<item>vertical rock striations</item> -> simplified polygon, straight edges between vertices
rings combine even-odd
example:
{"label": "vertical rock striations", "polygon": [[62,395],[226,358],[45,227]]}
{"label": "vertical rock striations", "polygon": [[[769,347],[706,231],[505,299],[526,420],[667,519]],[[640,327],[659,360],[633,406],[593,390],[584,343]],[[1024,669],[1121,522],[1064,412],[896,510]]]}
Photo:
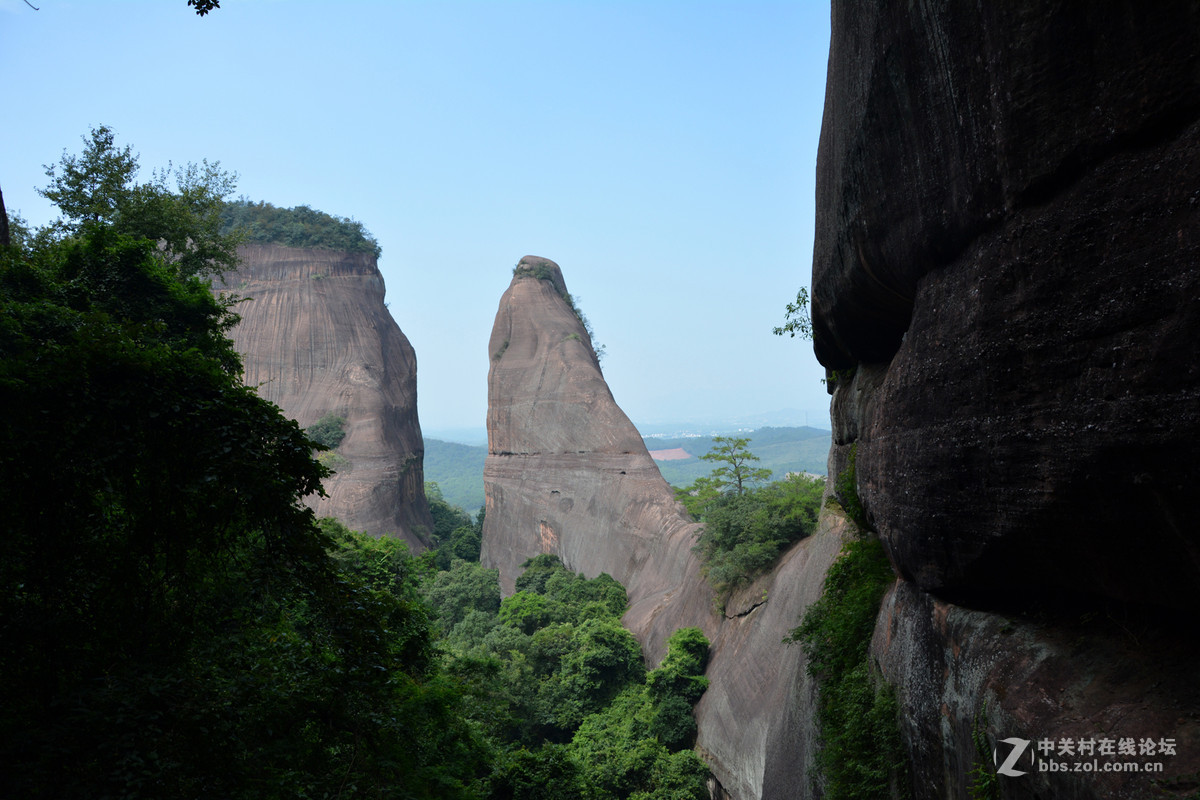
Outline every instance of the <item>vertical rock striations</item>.
{"label": "vertical rock striations", "polygon": [[727,795],[735,800],[786,797],[805,784],[814,735],[807,709],[812,695],[800,649],[780,644],[806,606],[819,596],[825,572],[840,548],[845,528],[835,517],[826,518],[824,530],[792,547],[773,571],[731,597],[722,615],[691,551],[696,530],[648,454],[639,434],[616,404],[604,380],[587,333],[571,304],[559,266],[543,258],[523,257],[500,304],[489,348],[489,452],[485,467],[486,510],[482,561],[500,570],[502,588],[511,593],[522,562],[539,553],[557,554],[567,565],[592,577],[605,571],[625,585],[631,601],[624,622],[635,633],[652,663],[661,659],[667,638],[677,627],[700,626],[712,642],[708,690],[697,707],[698,743]]}
{"label": "vertical rock striations", "polygon": [[242,318],[231,334],[245,362],[245,380],[306,428],[329,412],[346,419],[345,438],[337,448],[336,473],[324,482],[328,497],[310,499],[318,516],[335,516],[351,528],[375,535],[397,535],[423,550],[432,522],[424,496],[423,445],[416,409],[416,359],[412,347],[384,306],[384,283],[372,254],[248,244],[241,246],[242,267],[225,276],[225,289],[247,299],[235,308]]}
{"label": "vertical rock striations", "polygon": [[693,553],[694,527],[649,455],[637,430],[616,404],[603,377],[588,334],[572,306],[559,267],[550,260],[529,256],[522,259],[510,287],[501,299],[490,343],[488,427],[489,449],[484,472],[486,498],[483,561],[499,570],[503,592],[511,593],[522,562],[539,553],[555,553],[571,568],[592,575],[605,571],[626,585],[638,631],[648,634],[649,649],[658,655],[676,624],[659,624],[667,594],[685,593],[682,599],[706,618],[706,633],[712,634],[715,617]]}
{"label": "vertical rock striations", "polygon": [[[1085,737],[1114,732],[1178,740],[1180,755],[1167,759],[1157,787],[1182,792],[1200,763],[1200,701],[1177,664],[1200,655],[1189,629],[1200,602],[1200,527],[1191,522],[1200,470],[1200,2],[1112,3],[1102,9],[1042,0],[981,4],[935,0],[914,4],[835,2],[825,111],[819,153],[812,307],[816,353],[835,377],[833,475],[855,442],[859,493],[903,581],[890,596],[876,632],[875,657],[906,703],[918,797],[965,796],[973,716],[990,704],[993,737]],[[1006,779],[1005,797],[1134,797],[1151,791],[1147,777],[1110,774]],[[1103,635],[1082,618],[1112,621]]]}

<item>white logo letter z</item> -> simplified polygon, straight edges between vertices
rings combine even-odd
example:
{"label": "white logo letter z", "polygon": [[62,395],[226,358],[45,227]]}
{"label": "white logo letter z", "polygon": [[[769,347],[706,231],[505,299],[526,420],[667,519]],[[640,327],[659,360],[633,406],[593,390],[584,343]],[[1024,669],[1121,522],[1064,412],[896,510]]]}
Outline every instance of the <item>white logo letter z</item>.
{"label": "white logo letter z", "polygon": [[[1013,769],[1015,765],[1025,750],[1030,744],[1030,740],[1012,737],[1001,740],[1004,743],[1012,745],[1012,749],[1003,763],[998,766],[997,773],[1005,776],[1016,777],[1026,774],[1025,771]],[[997,756],[997,751],[993,751],[994,760],[998,761]]]}

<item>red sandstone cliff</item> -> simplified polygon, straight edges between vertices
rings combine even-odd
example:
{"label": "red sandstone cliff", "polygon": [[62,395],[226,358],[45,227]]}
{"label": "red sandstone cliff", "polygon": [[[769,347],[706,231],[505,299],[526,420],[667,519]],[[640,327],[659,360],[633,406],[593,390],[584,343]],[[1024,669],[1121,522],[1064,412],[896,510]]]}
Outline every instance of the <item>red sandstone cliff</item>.
{"label": "red sandstone cliff", "polygon": [[235,308],[242,318],[231,334],[244,360],[246,381],[305,427],[331,412],[346,419],[345,438],[336,453],[347,461],[324,483],[328,497],[309,499],[318,516],[334,516],[353,529],[373,535],[398,535],[420,550],[426,546],[425,533],[433,528],[423,489],[423,444],[416,410],[416,360],[413,348],[384,306],[384,281],[371,254],[251,244],[241,246],[242,267],[225,276],[225,288],[247,299]]}
{"label": "red sandstone cliff", "polygon": [[489,347],[489,452],[485,467],[486,510],[482,561],[499,570],[503,591],[511,592],[522,561],[539,553],[556,553],[568,566],[591,577],[605,571],[626,586],[631,604],[623,622],[638,637],[652,663],[661,659],[667,638],[677,627],[700,626],[712,642],[708,691],[697,706],[698,744],[728,796],[739,800],[791,796],[803,783],[812,752],[811,691],[800,649],[780,644],[803,610],[819,596],[825,571],[840,548],[844,529],[837,518],[827,517],[820,532],[789,549],[776,569],[730,599],[722,615],[691,551],[697,526],[691,523],[649,455],[638,432],[616,404],[600,370],[585,329],[569,305],[561,271],[552,261],[526,256],[500,303]]}

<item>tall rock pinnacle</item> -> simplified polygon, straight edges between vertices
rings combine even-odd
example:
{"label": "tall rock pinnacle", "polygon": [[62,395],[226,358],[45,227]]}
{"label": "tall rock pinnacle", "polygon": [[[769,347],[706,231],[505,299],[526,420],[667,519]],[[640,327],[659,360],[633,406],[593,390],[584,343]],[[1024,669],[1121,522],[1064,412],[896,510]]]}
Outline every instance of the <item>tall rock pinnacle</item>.
{"label": "tall rock pinnacle", "polygon": [[696,708],[699,747],[727,796],[736,800],[786,796],[807,782],[815,735],[808,706],[812,694],[800,648],[783,646],[781,640],[819,595],[826,570],[842,546],[842,532],[836,521],[789,549],[775,568],[729,598],[722,614],[692,550],[697,530],[654,464],[637,430],[617,405],[603,377],[585,327],[575,311],[558,265],[529,255],[519,262],[510,286],[501,299],[489,348],[489,450],[484,471],[486,507],[481,560],[499,571],[503,591],[511,593],[524,560],[541,553],[557,554],[568,567],[592,577],[604,571],[625,585],[631,602],[623,623],[637,636],[649,661],[657,664],[674,629],[690,626],[702,628],[712,644],[708,671],[710,687]]}
{"label": "tall rock pinnacle", "polygon": [[416,408],[416,357],[410,343],[384,307],[384,283],[372,254],[248,244],[241,246],[242,267],[225,276],[225,288],[248,300],[235,307],[242,320],[230,334],[244,360],[245,381],[306,428],[328,413],[345,418],[345,437],[332,461],[336,473],[325,481],[326,498],[308,498],[318,516],[334,516],[351,528],[373,535],[397,535],[422,550],[433,524],[424,495],[423,444]]}
{"label": "tall rock pinnacle", "polygon": [[[522,562],[539,553],[555,553],[571,568],[593,574],[606,572],[626,585],[641,629],[652,628],[656,608],[639,606],[655,595],[695,581],[699,569],[692,548],[695,528],[659,472],[635,427],[618,407],[604,379],[586,329],[575,311],[558,265],[546,259],[527,256],[520,261],[511,285],[501,300],[489,346],[490,355],[488,428],[489,448],[484,475],[486,499],[483,561],[499,570],[503,591],[511,593]],[[657,631],[649,638],[656,648],[674,629]]]}

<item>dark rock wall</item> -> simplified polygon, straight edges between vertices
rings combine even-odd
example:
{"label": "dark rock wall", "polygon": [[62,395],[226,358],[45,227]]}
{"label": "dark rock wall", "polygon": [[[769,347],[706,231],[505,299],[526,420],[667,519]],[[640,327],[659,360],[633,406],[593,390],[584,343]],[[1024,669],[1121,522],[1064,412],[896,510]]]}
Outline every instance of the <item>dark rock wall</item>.
{"label": "dark rock wall", "polygon": [[425,549],[432,522],[424,494],[423,445],[416,405],[416,356],[409,342],[384,306],[384,283],[373,255],[249,244],[241,246],[242,267],[225,276],[225,289],[247,299],[235,308],[242,318],[231,334],[244,360],[245,381],[305,427],[331,412],[347,419],[346,436],[336,452],[348,461],[323,484],[329,497],[308,499],[318,516],[335,516],[351,528],[374,536],[399,535],[419,550]]}
{"label": "dark rock wall", "polygon": [[[1132,4],[1099,11],[1076,3],[999,3],[841,4],[835,6],[828,92],[818,165],[818,224],[814,260],[813,311],[817,354],[830,369],[887,364],[874,415],[862,423],[858,461],[862,493],[904,576],[946,596],[1009,595],[1015,583],[1034,591],[1074,591],[1189,608],[1200,602],[1200,541],[1185,512],[1200,474],[1200,364],[1196,359],[1200,314],[1200,5],[1193,3]],[[1137,549],[1127,547],[1129,531],[1139,530]]]}
{"label": "dark rock wall", "polygon": [[[899,684],[920,797],[965,796],[970,726],[985,702],[994,706],[991,736],[1052,736],[1054,731],[1116,730],[1117,708],[1139,709],[1125,720],[1143,736],[1172,737],[1199,748],[1200,704],[1164,662],[1171,653],[1194,653],[1194,613],[1200,605],[1200,525],[1194,522],[1200,455],[1200,3],[931,2],[835,2],[825,113],[819,152],[812,311],[816,354],[834,376],[832,476],[842,469],[855,442],[859,494],[903,581],[880,619],[873,651],[885,678]],[[1108,777],[1004,784],[1005,797],[1133,797],[1151,791],[1150,781],[1115,783]],[[1128,622],[1130,640],[1078,626],[1088,614]],[[1177,758],[1159,785],[1184,793],[1189,762]],[[1070,658],[1069,633],[1093,642],[1092,660]],[[1130,642],[1151,641],[1161,659],[1128,658]],[[1180,690],[1173,699],[1143,689],[1157,682]],[[945,619],[962,621],[951,636]]]}

